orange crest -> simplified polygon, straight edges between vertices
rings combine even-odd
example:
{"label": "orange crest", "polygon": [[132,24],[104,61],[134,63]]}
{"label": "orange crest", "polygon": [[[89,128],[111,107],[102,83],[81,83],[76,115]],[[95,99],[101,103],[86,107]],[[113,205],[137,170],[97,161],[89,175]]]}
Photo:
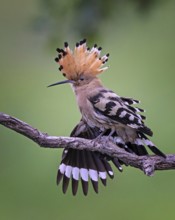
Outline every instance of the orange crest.
{"label": "orange crest", "polygon": [[84,74],[82,75],[96,76],[96,75],[101,73],[107,69],[109,67],[103,67],[103,66],[108,60],[109,54],[103,55],[105,56],[100,57],[100,53],[102,49],[101,47],[97,47],[96,43],[92,48],[92,49],[87,48],[86,44],[86,40],[85,39],[76,44],[74,51],[72,51],[69,47],[67,42],[64,43],[64,49],[57,49],[58,55],[58,57],[54,60],[60,65],[59,69],[67,79],[74,79],[78,77],[79,75]]}

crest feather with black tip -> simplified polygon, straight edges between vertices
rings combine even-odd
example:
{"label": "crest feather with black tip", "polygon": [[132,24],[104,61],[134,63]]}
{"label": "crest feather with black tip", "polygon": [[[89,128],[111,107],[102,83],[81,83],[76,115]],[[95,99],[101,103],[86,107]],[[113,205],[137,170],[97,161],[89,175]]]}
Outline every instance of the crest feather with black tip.
{"label": "crest feather with black tip", "polygon": [[55,60],[60,66],[59,69],[67,79],[72,80],[77,79],[80,75],[91,76],[95,76],[101,73],[107,69],[109,67],[103,67],[103,66],[108,60],[109,54],[107,54],[101,57],[100,55],[102,48],[97,46],[96,44],[90,49],[88,48],[86,44],[86,40],[84,39],[77,43],[73,51],[69,48],[69,46],[67,42],[64,43],[64,49],[57,48],[58,56]]}

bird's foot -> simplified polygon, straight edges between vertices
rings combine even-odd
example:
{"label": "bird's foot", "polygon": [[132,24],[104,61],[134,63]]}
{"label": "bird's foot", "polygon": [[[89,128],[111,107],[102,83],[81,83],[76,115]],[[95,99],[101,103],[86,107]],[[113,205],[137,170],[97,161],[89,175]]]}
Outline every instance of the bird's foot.
{"label": "bird's foot", "polygon": [[113,141],[113,140],[112,136],[114,132],[112,129],[111,132],[107,135],[105,135],[106,131],[104,131],[94,139],[94,144],[96,144],[96,142],[103,141],[106,145],[109,141]]}

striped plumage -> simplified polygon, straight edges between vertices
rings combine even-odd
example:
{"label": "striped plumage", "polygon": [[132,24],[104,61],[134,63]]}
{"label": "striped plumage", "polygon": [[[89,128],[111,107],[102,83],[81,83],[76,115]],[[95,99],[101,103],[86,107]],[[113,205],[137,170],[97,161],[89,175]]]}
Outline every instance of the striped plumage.
{"label": "striped plumage", "polygon": [[[86,45],[86,40],[83,40],[76,44],[75,48],[72,52],[66,41],[64,49],[57,49],[58,56],[55,60],[60,65],[59,69],[67,79],[67,80],[50,85],[51,86],[67,83],[71,84],[76,96],[77,103],[79,107],[82,117],[81,121],[73,131],[72,136],[81,137],[89,139],[98,138],[103,135],[106,136],[106,140],[113,137],[113,141],[119,146],[132,153],[139,155],[147,155],[146,145],[155,153],[161,156],[165,157],[165,155],[149,140],[147,136],[152,136],[153,132],[144,124],[145,116],[141,115],[142,109],[131,106],[134,104],[138,104],[139,101],[129,98],[121,97],[112,91],[104,87],[97,76],[108,68],[102,66],[108,61],[109,53],[101,57],[100,55],[102,47],[97,47],[96,43],[90,50]],[[70,177],[72,178],[73,194],[76,194],[78,183],[78,179],[81,178],[83,187],[84,194],[87,194],[88,175],[92,181],[95,191],[98,192],[98,178],[101,178],[104,185],[106,184],[106,173],[112,172],[111,168],[107,169],[104,163],[109,164],[105,159],[104,161],[105,156],[95,152],[89,152],[88,150],[80,152],[66,149],[63,154],[63,158],[58,173],[57,183],[59,183],[63,176],[63,192],[66,192]],[[120,170],[122,162],[116,160],[114,162]]]}

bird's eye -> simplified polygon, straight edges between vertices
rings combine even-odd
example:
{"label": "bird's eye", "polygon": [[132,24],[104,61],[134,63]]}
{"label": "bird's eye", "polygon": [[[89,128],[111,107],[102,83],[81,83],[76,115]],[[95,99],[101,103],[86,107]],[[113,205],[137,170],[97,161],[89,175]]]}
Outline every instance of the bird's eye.
{"label": "bird's eye", "polygon": [[83,81],[84,79],[84,77],[80,77],[80,81]]}

